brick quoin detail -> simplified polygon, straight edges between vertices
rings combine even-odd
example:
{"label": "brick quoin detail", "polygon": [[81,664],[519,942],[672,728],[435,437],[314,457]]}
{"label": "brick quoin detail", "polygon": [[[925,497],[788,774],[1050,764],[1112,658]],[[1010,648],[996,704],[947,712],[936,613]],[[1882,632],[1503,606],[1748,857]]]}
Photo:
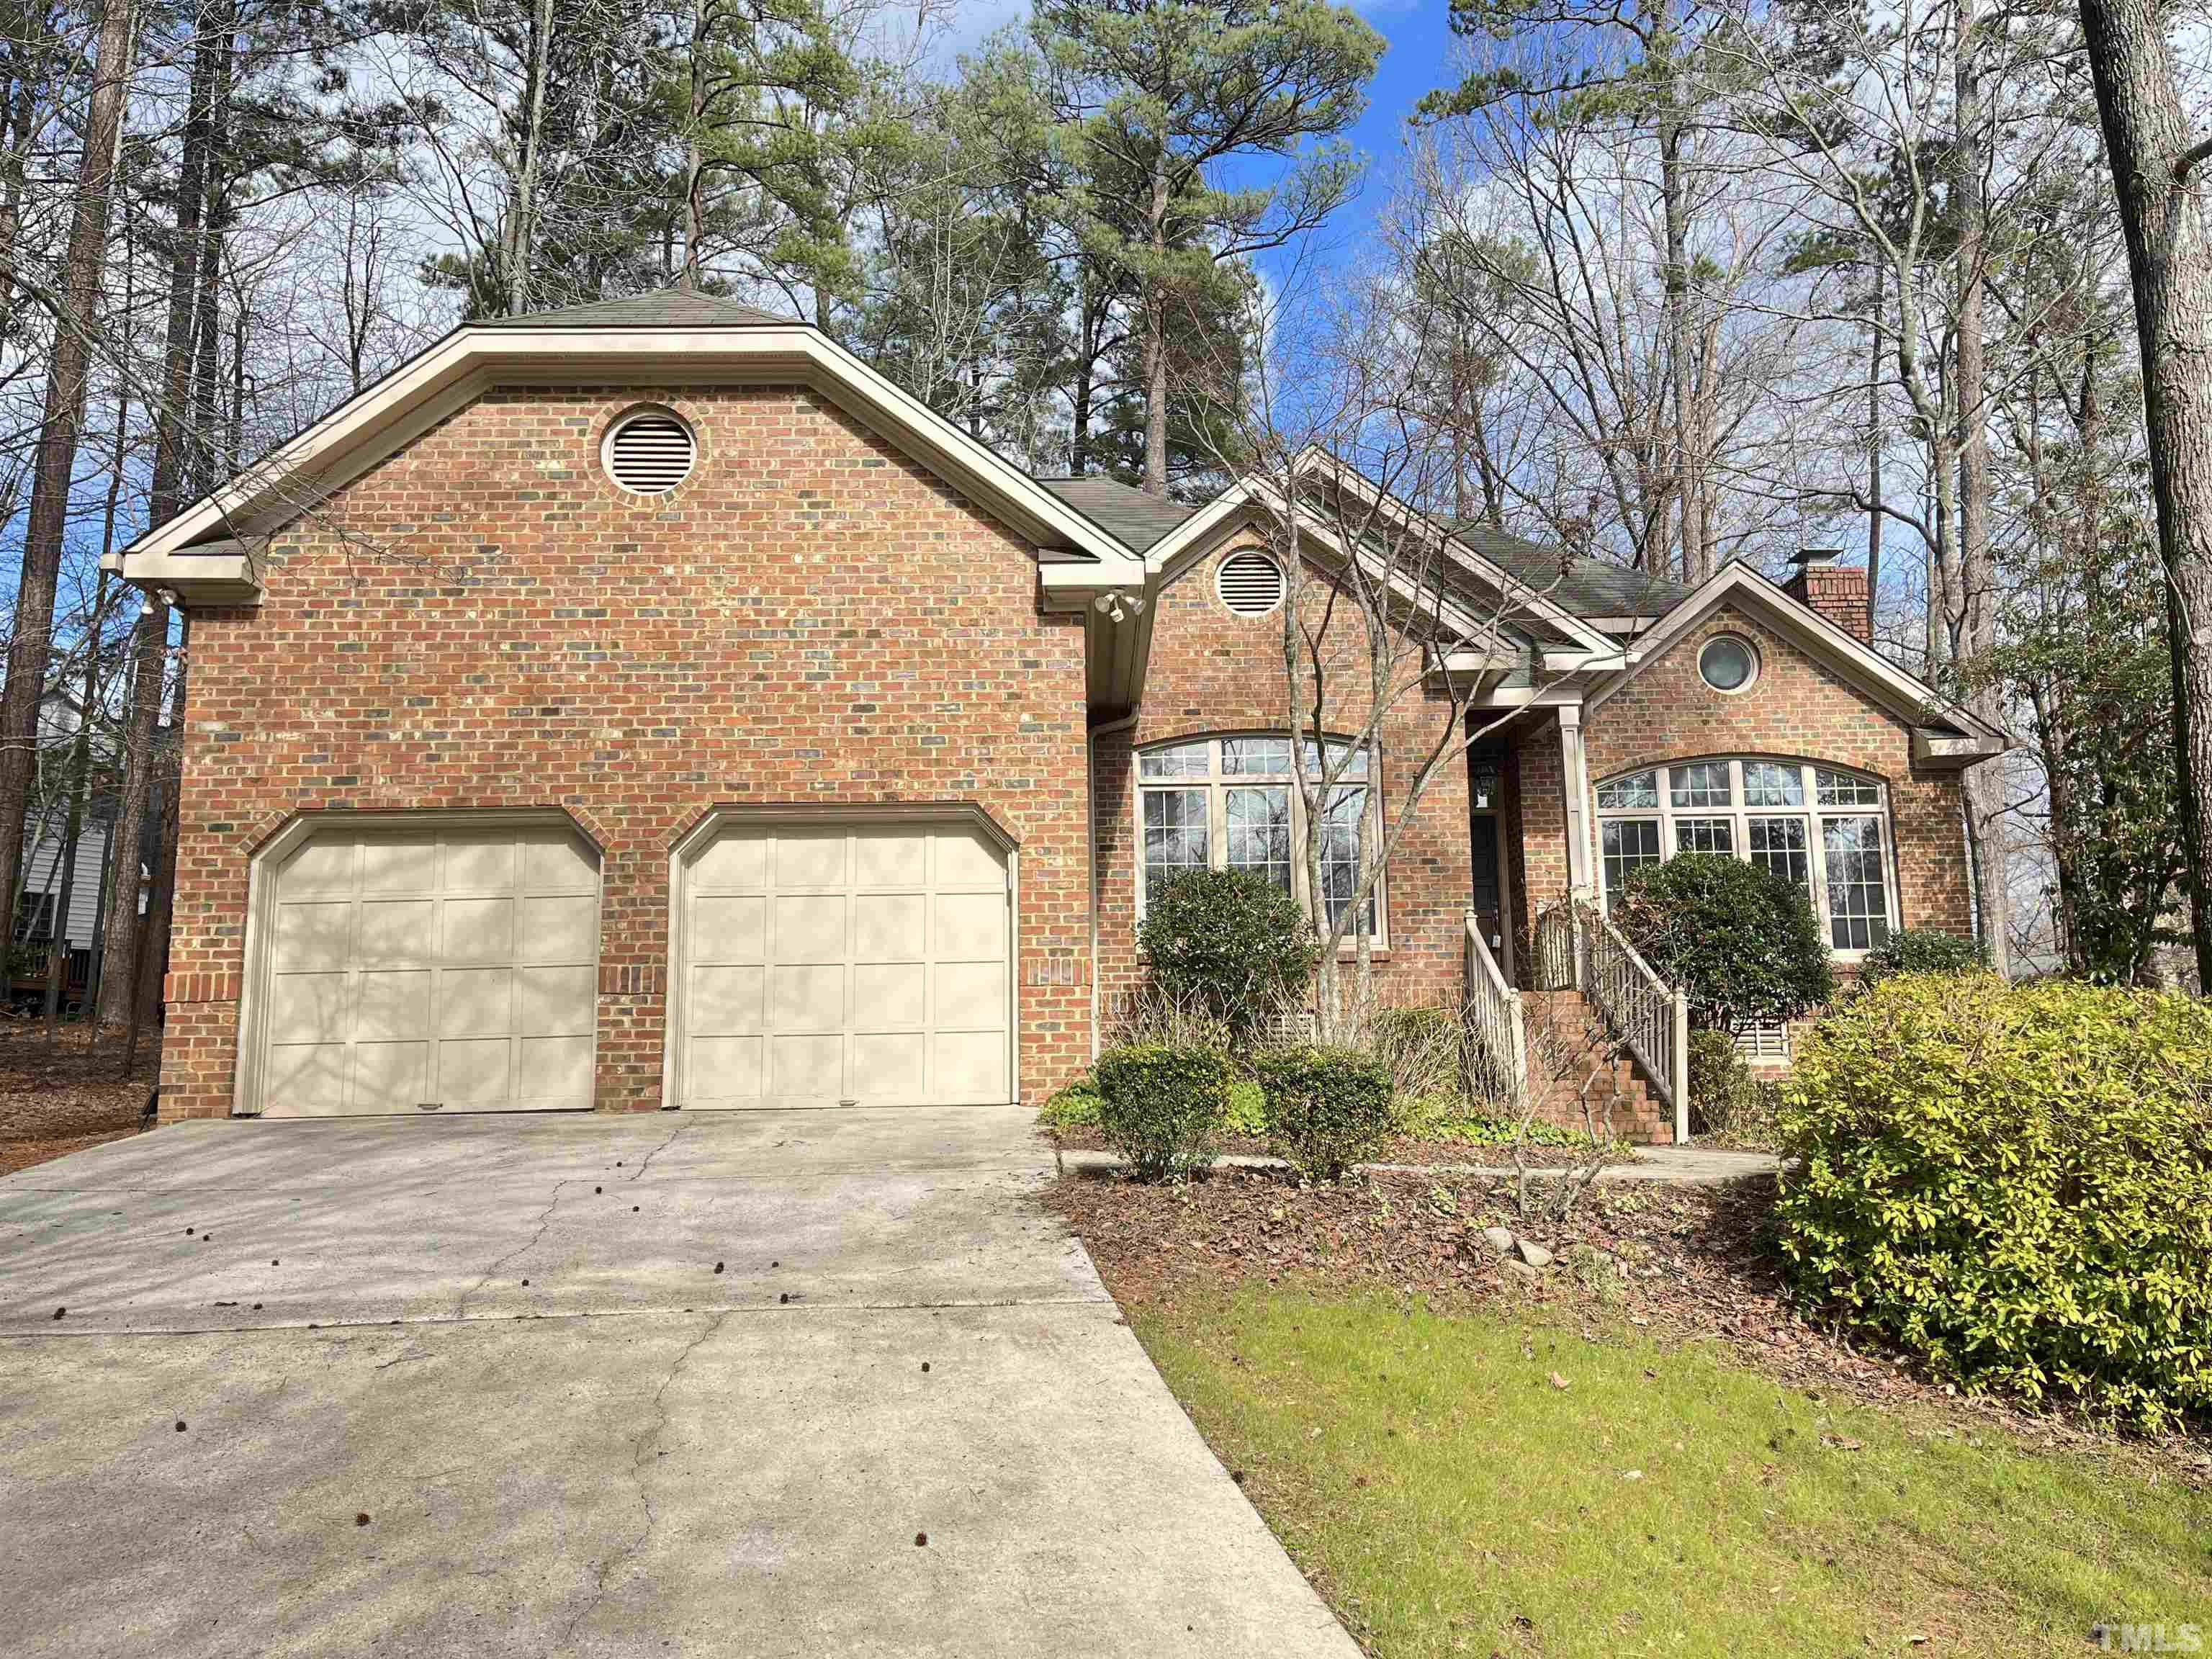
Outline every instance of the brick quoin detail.
{"label": "brick quoin detail", "polygon": [[[1136,891],[1140,855],[1133,757],[1139,749],[1173,739],[1285,729],[1286,698],[1280,611],[1249,618],[1232,614],[1216,597],[1215,572],[1223,560],[1265,542],[1247,532],[1192,563],[1158,596],[1142,709],[1135,726],[1099,735],[1095,748],[1101,990],[1109,1004],[1140,982],[1143,975],[1136,940]],[[1467,769],[1455,757],[1425,787],[1385,873],[1387,960],[1378,952],[1376,981],[1389,996],[1456,996],[1462,981],[1465,908],[1470,893]],[[1403,696],[1383,720],[1378,769],[1383,813],[1395,823],[1401,810],[1393,781],[1413,772],[1433,747],[1451,709],[1441,695]],[[1364,642],[1353,638],[1335,649],[1328,705],[1333,732],[1357,731],[1366,719]],[[1358,629],[1340,611],[1331,629]]]}
{"label": "brick quoin detail", "polygon": [[[600,842],[603,866],[595,1100],[602,1109],[647,1109],[661,1104],[670,848],[714,805],[975,802],[1020,844],[1018,1055],[1024,1094],[1039,1099],[1088,1063],[1091,1006],[1083,620],[1041,614],[1033,560],[1018,536],[819,396],[793,388],[607,389],[494,389],[271,539],[259,608],[196,611],[161,1103],[165,1120],[223,1115],[232,1109],[249,858],[299,811],[562,807]],[[700,437],[694,473],[668,496],[633,497],[601,475],[599,443],[612,418],[643,401],[673,406]]]}

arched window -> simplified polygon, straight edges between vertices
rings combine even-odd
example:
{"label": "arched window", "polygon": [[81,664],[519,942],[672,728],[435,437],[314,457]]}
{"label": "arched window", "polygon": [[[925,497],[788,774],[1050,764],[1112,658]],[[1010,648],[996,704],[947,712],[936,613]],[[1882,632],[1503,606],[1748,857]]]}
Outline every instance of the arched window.
{"label": "arched window", "polygon": [[[1200,868],[1252,870],[1300,898],[1313,911],[1303,863],[1302,812],[1287,736],[1252,734],[1179,740],[1144,749],[1138,754],[1139,915],[1144,914],[1147,893],[1181,870]],[[1358,881],[1359,848],[1371,832],[1369,755],[1357,750],[1326,811],[1320,867],[1325,904],[1320,925],[1326,930],[1350,902]],[[1377,947],[1383,945],[1386,910],[1378,880],[1365,921]],[[1310,739],[1306,752],[1310,777],[1321,769],[1322,750]],[[1331,739],[1328,754],[1332,767],[1349,753],[1347,744]]]}
{"label": "arched window", "polygon": [[1892,867],[1890,821],[1885,785],[1855,771],[1812,763],[1751,757],[1683,761],[1622,775],[1601,782],[1595,788],[1605,902],[1613,904],[1633,868],[1689,851],[1719,853],[1748,860],[1807,887],[1836,952],[1850,958],[1884,943],[1899,922]]}

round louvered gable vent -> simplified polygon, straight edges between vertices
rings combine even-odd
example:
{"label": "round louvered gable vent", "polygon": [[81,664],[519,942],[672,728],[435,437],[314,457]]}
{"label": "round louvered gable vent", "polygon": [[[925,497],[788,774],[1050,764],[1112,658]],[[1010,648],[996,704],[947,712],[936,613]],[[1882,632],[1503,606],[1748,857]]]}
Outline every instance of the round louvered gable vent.
{"label": "round louvered gable vent", "polygon": [[607,473],[623,488],[644,495],[668,493],[685,479],[696,459],[696,441],[690,430],[676,415],[662,410],[647,410],[626,416],[611,430],[604,450]]}
{"label": "round louvered gable vent", "polygon": [[1256,617],[1270,611],[1281,601],[1285,586],[1283,571],[1274,560],[1263,553],[1247,551],[1232,556],[1218,568],[1217,592],[1223,604],[1236,615]]}

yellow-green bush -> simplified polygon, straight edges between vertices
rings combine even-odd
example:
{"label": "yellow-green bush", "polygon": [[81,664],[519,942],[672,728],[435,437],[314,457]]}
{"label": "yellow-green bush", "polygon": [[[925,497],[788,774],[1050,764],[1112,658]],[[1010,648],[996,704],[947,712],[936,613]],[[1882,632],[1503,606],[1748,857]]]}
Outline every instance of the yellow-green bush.
{"label": "yellow-green bush", "polygon": [[1801,1048],[1782,1103],[1782,1150],[1803,1162],[1784,1178],[1777,1213],[1785,1265],[1800,1288],[1860,1323],[1879,1328],[1962,1384],[2063,1400],[2154,1429],[2212,1409],[2212,1002],[2057,981],[2016,988],[1985,975],[1893,976],[1823,1021]]}

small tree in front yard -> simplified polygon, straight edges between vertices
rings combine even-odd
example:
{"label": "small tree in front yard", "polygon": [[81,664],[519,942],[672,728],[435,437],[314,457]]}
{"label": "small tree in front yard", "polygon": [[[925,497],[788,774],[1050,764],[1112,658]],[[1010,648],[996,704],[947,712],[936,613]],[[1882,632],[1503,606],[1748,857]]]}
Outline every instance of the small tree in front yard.
{"label": "small tree in front yard", "polygon": [[1255,872],[1197,869],[1176,873],[1152,890],[1138,938],[1156,986],[1169,1005],[1204,1010],[1222,1023],[1235,1042],[1248,1042],[1293,1000],[1302,1001],[1320,949],[1314,930],[1295,898]]}
{"label": "small tree in front yard", "polygon": [[1661,977],[1686,988],[1693,1024],[1733,1032],[1752,1024],[1793,1019],[1827,1003],[1834,989],[1828,949],[1805,887],[1760,866],[1721,854],[1688,853],[1633,871],[1611,916],[1623,934]]}

